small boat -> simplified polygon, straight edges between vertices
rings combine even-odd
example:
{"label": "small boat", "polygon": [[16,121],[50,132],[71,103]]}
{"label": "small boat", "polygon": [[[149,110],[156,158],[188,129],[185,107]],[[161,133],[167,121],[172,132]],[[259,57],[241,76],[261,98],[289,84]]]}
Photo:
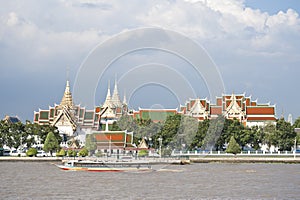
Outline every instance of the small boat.
{"label": "small boat", "polygon": [[128,162],[124,161],[99,161],[79,160],[72,160],[64,162],[60,165],[55,165],[58,167],[63,170],[81,171],[102,172],[121,172],[140,171],[152,171],[152,168],[149,162],[133,161]]}

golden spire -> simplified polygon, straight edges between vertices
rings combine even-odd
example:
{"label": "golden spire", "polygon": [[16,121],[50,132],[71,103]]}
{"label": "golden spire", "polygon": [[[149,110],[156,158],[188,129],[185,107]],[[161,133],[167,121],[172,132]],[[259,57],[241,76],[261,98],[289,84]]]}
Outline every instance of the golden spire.
{"label": "golden spire", "polygon": [[72,95],[70,91],[70,87],[69,80],[67,80],[65,91],[60,104],[61,107],[66,107],[70,108],[73,107],[73,102]]}

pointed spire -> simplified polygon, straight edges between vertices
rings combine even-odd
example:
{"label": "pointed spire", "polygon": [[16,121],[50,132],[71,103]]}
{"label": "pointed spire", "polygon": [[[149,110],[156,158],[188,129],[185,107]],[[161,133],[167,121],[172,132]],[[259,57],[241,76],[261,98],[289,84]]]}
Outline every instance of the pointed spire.
{"label": "pointed spire", "polygon": [[115,78],[115,84],[112,98],[112,102],[116,107],[120,107],[122,105],[120,99],[117,86],[117,78]]}
{"label": "pointed spire", "polygon": [[60,104],[61,107],[65,107],[65,106],[69,108],[73,107],[73,102],[72,95],[70,91],[70,87],[69,80],[67,80],[66,85],[65,91]]}
{"label": "pointed spire", "polygon": [[111,99],[110,86],[110,81],[108,81],[108,87],[106,99],[103,105],[103,107],[110,107],[111,103]]}
{"label": "pointed spire", "polygon": [[124,92],[123,103],[123,105],[127,105],[126,92]]}

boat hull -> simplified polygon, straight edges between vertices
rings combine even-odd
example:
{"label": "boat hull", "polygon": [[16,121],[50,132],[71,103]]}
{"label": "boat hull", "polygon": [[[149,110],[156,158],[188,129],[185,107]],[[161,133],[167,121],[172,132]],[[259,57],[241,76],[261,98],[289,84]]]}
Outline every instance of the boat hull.
{"label": "boat hull", "polygon": [[95,163],[92,163],[91,167],[85,164],[85,166],[76,166],[76,164],[70,165],[64,165],[66,164],[59,165],[55,165],[59,168],[63,170],[70,171],[80,171],[99,172],[128,172],[133,171],[131,172],[138,171],[153,171],[150,165],[141,166],[140,164],[133,164],[131,163],[129,164],[125,167],[121,165],[114,165],[114,164],[111,166],[108,164],[103,165],[99,167],[100,166],[95,165]]}

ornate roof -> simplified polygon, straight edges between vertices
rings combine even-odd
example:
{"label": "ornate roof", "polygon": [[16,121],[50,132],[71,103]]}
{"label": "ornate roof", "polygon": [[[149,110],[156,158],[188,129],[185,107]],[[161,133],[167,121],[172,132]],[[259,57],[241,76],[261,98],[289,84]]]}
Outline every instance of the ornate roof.
{"label": "ornate roof", "polygon": [[203,106],[200,100],[201,99],[196,99],[193,105],[190,110],[189,115],[193,116],[197,116],[205,114],[207,114],[205,107]]}
{"label": "ornate roof", "polygon": [[226,109],[226,113],[231,114],[229,115],[243,114],[242,112],[242,108],[240,106],[237,102],[236,97],[233,93],[230,99],[231,101],[229,105]]}
{"label": "ornate roof", "polygon": [[75,131],[77,127],[77,125],[76,121],[74,117],[68,108],[64,107],[66,108],[63,108],[61,112],[59,114],[54,120],[52,124],[54,126],[58,124],[60,121],[61,125],[66,124],[67,124],[71,125],[73,130]]}

